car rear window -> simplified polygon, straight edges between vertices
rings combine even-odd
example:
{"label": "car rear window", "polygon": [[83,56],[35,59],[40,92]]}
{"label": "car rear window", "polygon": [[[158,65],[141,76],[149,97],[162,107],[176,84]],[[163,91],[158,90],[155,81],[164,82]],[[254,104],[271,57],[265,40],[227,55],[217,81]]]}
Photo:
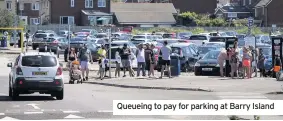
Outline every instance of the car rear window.
{"label": "car rear window", "polygon": [[57,61],[55,57],[49,56],[38,55],[34,56],[26,56],[22,57],[22,66],[35,67],[53,67],[57,65]]}
{"label": "car rear window", "polygon": [[38,38],[44,38],[48,36],[45,34],[36,34],[35,37]]}
{"label": "car rear window", "polygon": [[172,53],[174,53],[180,55],[181,53],[181,48],[177,47],[172,47],[171,50],[172,48]]}
{"label": "car rear window", "polygon": [[192,36],[188,39],[193,40],[206,40],[208,38],[205,36]]}
{"label": "car rear window", "polygon": [[143,36],[134,36],[133,39],[145,39],[147,37]]}

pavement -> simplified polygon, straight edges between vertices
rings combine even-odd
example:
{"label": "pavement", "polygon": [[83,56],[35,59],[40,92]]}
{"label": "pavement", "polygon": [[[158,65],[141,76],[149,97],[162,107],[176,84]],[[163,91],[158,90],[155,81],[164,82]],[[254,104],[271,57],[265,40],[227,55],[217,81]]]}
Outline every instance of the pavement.
{"label": "pavement", "polygon": [[[22,97],[16,101],[12,101],[8,96],[8,74],[10,70],[5,65],[16,57],[5,53],[0,56],[2,63],[0,63],[0,81],[2,82],[0,86],[0,120],[10,119],[15,120],[33,120],[86,119],[110,119],[125,120],[134,119],[153,120],[158,119],[181,120],[229,120],[228,116],[223,115],[221,116],[169,116],[117,116],[112,114],[112,101],[115,100],[214,100],[237,99],[254,99],[277,100],[282,100],[283,98],[281,86],[282,82],[275,81],[275,79],[266,78],[238,79],[201,76],[194,76],[189,73],[180,75],[179,77],[158,79],[146,78],[129,77],[107,78],[103,80],[96,79],[97,75],[96,72],[90,72],[90,80],[81,84],[68,84],[68,80],[67,72],[64,72],[64,81],[65,85],[64,94],[65,95],[63,100],[56,100],[48,95],[41,95],[37,94],[27,95],[21,95]],[[282,120],[283,116],[260,116],[261,120]],[[253,119],[253,116],[238,116],[245,119]],[[156,77],[158,77],[160,73],[156,73]],[[115,75],[112,72],[111,76]]]}

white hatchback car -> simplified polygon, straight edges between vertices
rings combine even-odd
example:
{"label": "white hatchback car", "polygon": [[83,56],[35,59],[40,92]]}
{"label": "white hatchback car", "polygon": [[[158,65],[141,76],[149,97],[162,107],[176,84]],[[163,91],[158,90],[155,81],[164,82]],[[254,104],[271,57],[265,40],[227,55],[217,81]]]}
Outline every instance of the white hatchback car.
{"label": "white hatchback car", "polygon": [[62,67],[57,58],[53,53],[45,52],[26,52],[28,53],[23,53],[19,55],[16,59],[14,63],[8,63],[7,66],[11,68],[11,71],[9,75],[9,95],[13,100],[17,98],[20,94],[31,94],[35,92],[39,92],[41,94],[51,94],[52,97],[56,97],[57,100],[62,100],[64,96],[64,83],[63,78],[64,80]]}

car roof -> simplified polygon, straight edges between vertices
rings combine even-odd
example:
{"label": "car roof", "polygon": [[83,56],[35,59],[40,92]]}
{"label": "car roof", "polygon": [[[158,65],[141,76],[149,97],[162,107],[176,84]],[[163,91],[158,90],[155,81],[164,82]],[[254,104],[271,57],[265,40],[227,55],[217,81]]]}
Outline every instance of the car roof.
{"label": "car roof", "polygon": [[20,55],[25,56],[33,56],[37,55],[50,56],[57,57],[51,52],[25,52]]}
{"label": "car roof", "polygon": [[172,43],[174,44],[170,44],[170,46],[175,47],[183,47],[194,44],[192,43]]}
{"label": "car roof", "polygon": [[53,33],[35,33],[38,34],[55,34]]}

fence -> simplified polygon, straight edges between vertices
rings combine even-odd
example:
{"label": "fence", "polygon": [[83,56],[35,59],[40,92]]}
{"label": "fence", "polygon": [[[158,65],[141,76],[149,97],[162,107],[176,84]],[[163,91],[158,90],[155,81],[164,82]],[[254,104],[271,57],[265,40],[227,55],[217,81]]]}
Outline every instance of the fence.
{"label": "fence", "polygon": [[[57,32],[60,30],[68,30],[68,25],[30,25],[26,27],[26,29],[32,31],[30,32],[34,32],[38,30],[52,30],[56,32]],[[229,31],[242,29],[245,27],[170,27],[170,29],[180,29],[189,31],[193,30],[197,28],[201,28],[205,30],[206,31],[218,31],[216,30],[223,31],[231,30]],[[121,31],[121,27],[106,27],[88,26],[70,26],[70,30],[74,32],[77,32],[82,30],[83,29],[94,29],[100,32],[106,32],[107,29],[111,28],[113,32],[117,31],[120,29]],[[266,32],[267,33],[273,30],[273,28],[271,27],[261,27],[262,32]],[[134,29],[140,30],[144,30],[144,31],[153,29],[151,28],[145,28],[135,27]],[[283,31],[283,28],[276,28],[276,30]]]}

